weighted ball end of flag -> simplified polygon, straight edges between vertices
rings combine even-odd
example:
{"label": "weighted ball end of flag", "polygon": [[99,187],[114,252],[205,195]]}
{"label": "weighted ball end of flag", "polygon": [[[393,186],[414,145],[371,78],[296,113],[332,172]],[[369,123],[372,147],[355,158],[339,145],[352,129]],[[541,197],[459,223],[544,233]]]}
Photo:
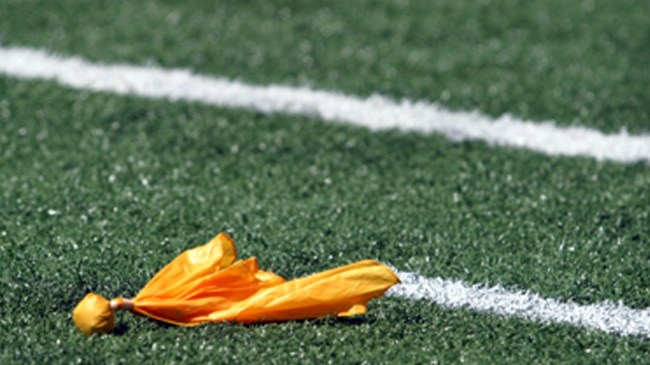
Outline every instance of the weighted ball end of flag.
{"label": "weighted ball end of flag", "polygon": [[114,311],[116,310],[111,307],[111,303],[105,298],[100,295],[93,293],[88,293],[75,308],[73,312],[73,320],[77,328],[83,333],[88,336],[95,334],[107,334],[112,332],[115,327],[115,320]]}

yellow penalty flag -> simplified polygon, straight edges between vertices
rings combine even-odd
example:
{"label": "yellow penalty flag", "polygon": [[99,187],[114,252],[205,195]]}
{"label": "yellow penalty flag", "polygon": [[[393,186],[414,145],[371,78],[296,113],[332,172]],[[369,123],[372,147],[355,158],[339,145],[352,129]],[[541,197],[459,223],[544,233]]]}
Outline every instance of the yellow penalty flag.
{"label": "yellow penalty flag", "polygon": [[193,326],[208,322],[223,322],[254,323],[309,319],[331,316],[336,317],[352,316],[366,313],[368,300],[379,297],[389,288],[400,281],[390,268],[373,260],[365,260],[298,279],[289,281],[271,272],[260,270],[255,257],[237,261],[237,254],[233,239],[223,232],[206,244],[183,252],[155,275],[133,299],[117,298],[110,301],[95,293],[88,293],[73,311],[73,319],[77,328],[86,335],[112,332],[115,326],[114,311],[127,310],[164,322],[181,326]]}

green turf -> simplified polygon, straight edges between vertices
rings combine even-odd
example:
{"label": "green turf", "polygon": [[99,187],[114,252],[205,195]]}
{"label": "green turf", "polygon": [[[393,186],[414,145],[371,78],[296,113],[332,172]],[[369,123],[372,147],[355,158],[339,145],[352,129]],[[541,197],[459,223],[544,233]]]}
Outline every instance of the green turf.
{"label": "green turf", "polygon": [[335,364],[421,364],[476,363],[520,364],[524,362],[546,364],[594,364],[645,363],[650,347],[646,341],[631,339],[621,339],[598,333],[591,334],[571,327],[550,326],[542,327],[524,322],[443,309],[389,299],[373,306],[371,313],[364,320],[350,321],[323,320],[249,326],[225,324],[188,328],[167,327],[132,316],[117,315],[122,325],[117,335],[89,338],[84,338],[72,328],[67,313],[56,312],[38,320],[8,318],[7,325],[12,326],[27,323],[29,327],[4,338],[4,345],[0,350],[0,359],[4,362],[73,363],[182,363],[211,364],[254,363],[283,364],[291,363],[312,364],[330,363]]}
{"label": "green turf", "polygon": [[[246,362],[262,353],[279,363],[302,356],[313,363],[320,357],[350,360],[422,362],[426,359],[511,362],[530,360],[562,361],[563,356],[630,360],[643,357],[649,346],[644,340],[626,339],[559,326],[548,326],[442,309],[427,303],[385,300],[374,305],[367,320],[356,323],[322,321],[264,326],[211,326],[195,331],[162,327],[140,318],[120,317],[129,326],[124,335],[89,341],[76,333],[69,318],[72,307],[89,290],[108,296],[133,295],[159,268],[184,249],[200,244],[222,229],[235,237],[241,257],[257,255],[263,266],[291,278],[366,257],[378,258],[403,270],[416,270],[428,275],[528,288],[543,295],[590,303],[610,298],[637,307],[650,306],[648,214],[650,170],[643,164],[624,166],[572,158],[552,158],[521,150],[495,149],[480,143],[454,144],[439,137],[393,132],[378,133],[282,115],[268,117],[251,112],[72,91],[47,83],[0,78],[0,136],[2,168],[0,214],[2,281],[8,288],[1,303],[5,327],[20,329],[2,338],[4,359],[51,357],[62,362],[93,355],[106,360],[120,353],[128,363],[142,357],[169,361],[170,356],[202,362],[191,351],[202,343],[211,348],[204,356],[232,356],[228,362]],[[346,355],[334,355],[340,345]]]}
{"label": "green turf", "polygon": [[585,1],[544,0],[536,1],[365,1],[327,2],[275,1],[215,2],[207,6],[205,1],[90,1],[68,0],[52,1],[6,0],[0,3],[0,43],[36,46],[107,62],[153,63],[169,67],[189,67],[200,72],[229,76],[257,83],[307,84],[322,88],[364,95],[378,92],[392,96],[438,101],[454,109],[478,109],[493,116],[509,112],[524,118],[536,120],[554,120],[559,123],[587,125],[614,132],[624,127],[633,132],[650,132],[650,94],[646,91],[650,80],[650,4],[647,0]]}
{"label": "green turf", "polygon": [[[0,76],[0,363],[69,363],[74,362],[283,363],[647,363],[650,346],[647,340],[441,308],[429,303],[387,298],[372,303],[368,316],[350,321],[323,320],[258,326],[210,325],[191,329],[173,328],[124,314],[117,335],[87,339],[75,331],[70,319],[71,309],[88,290],[110,297],[134,295],[156,271],[181,251],[204,242],[223,229],[235,237],[241,257],[258,256],[262,267],[292,278],[363,258],[377,258],[404,271],[531,290],[544,296],[587,303],[618,299],[635,308],[650,307],[650,169],[647,163],[620,165],[579,158],[550,157],[527,151],[490,147],[482,143],[453,143],[439,137],[389,131],[377,133],[300,117],[266,116],[252,112],[67,90],[49,82],[28,82]],[[205,5],[198,1],[169,2],[81,1],[6,1],[0,2],[0,42],[4,44],[40,47],[108,62],[154,63],[167,67],[183,67],[258,83],[306,84],[363,95],[379,92],[391,96],[439,101],[454,109],[479,109],[494,116],[507,111],[534,120],[552,119],[615,131],[625,125],[633,132],[649,131],[648,2],[457,2],[344,2],[316,6],[296,2]]]}
{"label": "green turf", "polygon": [[[222,229],[245,241],[241,254],[261,256],[267,264],[291,277],[370,256],[385,260],[401,268],[477,282],[499,282],[531,289],[543,294],[591,302],[606,299],[622,299],[632,306],[650,306],[649,231],[650,171],[645,164],[624,166],[571,158],[553,158],[519,150],[495,149],[480,143],[455,144],[439,138],[393,132],[375,134],[359,129],[328,125],[311,120],[280,115],[268,117],[245,111],[222,110],[204,106],[79,93],[38,82],[32,83],[3,79],[3,93],[9,96],[9,122],[2,125],[5,207],[5,224],[22,227],[7,236],[11,248],[44,233],[66,252],[78,246],[83,254],[114,244],[135,250],[125,271],[137,270],[144,260],[154,260],[152,270],[167,261],[181,247],[202,242]],[[147,257],[155,238],[161,255]],[[137,274],[143,283],[152,271]],[[35,254],[44,249],[34,245]]]}

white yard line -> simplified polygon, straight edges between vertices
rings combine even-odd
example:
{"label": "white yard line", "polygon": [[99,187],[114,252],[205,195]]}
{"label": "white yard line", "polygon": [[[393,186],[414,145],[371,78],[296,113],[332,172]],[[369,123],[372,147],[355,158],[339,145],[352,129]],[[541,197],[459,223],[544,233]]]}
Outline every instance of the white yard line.
{"label": "white yard line", "polygon": [[526,319],[538,322],[563,324],[603,331],[609,333],[625,336],[634,335],[650,338],[650,309],[633,309],[625,306],[621,303],[616,304],[609,302],[587,305],[582,305],[570,302],[561,302],[554,299],[547,299],[532,293],[520,291],[510,291],[500,286],[490,287],[478,285],[473,286],[461,281],[449,280],[438,278],[427,278],[414,273],[396,272],[403,283],[390,289],[388,295],[398,297],[419,300],[426,300],[445,307],[454,308],[466,308],[473,311],[490,313],[506,317],[513,317]]}
{"label": "white yard line", "polygon": [[365,99],[333,92],[319,91],[304,87],[293,87],[277,85],[254,85],[216,77],[196,75],[186,70],[139,66],[95,64],[76,57],[64,57],[52,55],[45,51],[26,48],[0,48],[0,73],[14,77],[30,79],[50,79],[67,86],[80,89],[135,95],[143,97],[193,101],[224,107],[240,107],[266,113],[279,113],[315,116],[325,121],[349,123],[375,130],[396,128],[402,130],[441,134],[452,140],[478,140],[494,145],[524,148],[550,155],[581,156],[624,163],[639,161],[650,161],[650,135],[635,136],[622,132],[615,134],[604,134],[597,130],[581,127],[560,128],[551,122],[532,123],[507,115],[494,119],[476,112],[451,112],[438,105],[424,101],[396,101],[380,96],[373,96]]}

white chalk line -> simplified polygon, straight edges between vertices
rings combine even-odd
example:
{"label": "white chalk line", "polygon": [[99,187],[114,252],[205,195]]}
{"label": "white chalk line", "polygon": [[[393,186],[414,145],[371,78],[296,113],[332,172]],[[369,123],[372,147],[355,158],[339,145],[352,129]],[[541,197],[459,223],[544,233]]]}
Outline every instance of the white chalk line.
{"label": "white chalk line", "polygon": [[306,87],[294,87],[277,85],[259,86],[216,77],[196,75],[187,70],[127,65],[94,64],[77,57],[65,57],[52,55],[45,51],[30,48],[0,47],[0,73],[19,78],[32,79],[49,79],[72,88],[132,95],[151,98],[192,101],[223,107],[245,108],[264,113],[283,113],[293,115],[315,116],[325,121],[346,123],[366,127],[372,130],[395,129],[428,133],[435,132],[455,141],[474,140],[483,141],[492,145],[523,148],[549,155],[570,156],[580,156],[623,163],[650,161],[650,135],[632,136],[623,131],[616,134],[605,134],[597,130],[581,127],[559,127],[551,122],[532,123],[508,115],[493,119],[477,112],[451,112],[434,103],[424,101],[392,100],[382,96],[373,96],[365,99],[340,93],[314,90]]}
{"label": "white chalk line", "polygon": [[451,280],[439,278],[426,278],[416,273],[396,272],[402,282],[388,291],[387,295],[414,300],[426,300],[447,308],[466,308],[473,311],[523,319],[544,323],[563,324],[590,329],[623,336],[638,336],[650,338],[650,308],[642,309],[629,308],[621,303],[606,302],[594,304],[583,305],[571,302],[562,302],[555,299],[548,299],[529,292],[508,290],[500,286],[489,287],[482,285],[471,285],[458,280]]}

